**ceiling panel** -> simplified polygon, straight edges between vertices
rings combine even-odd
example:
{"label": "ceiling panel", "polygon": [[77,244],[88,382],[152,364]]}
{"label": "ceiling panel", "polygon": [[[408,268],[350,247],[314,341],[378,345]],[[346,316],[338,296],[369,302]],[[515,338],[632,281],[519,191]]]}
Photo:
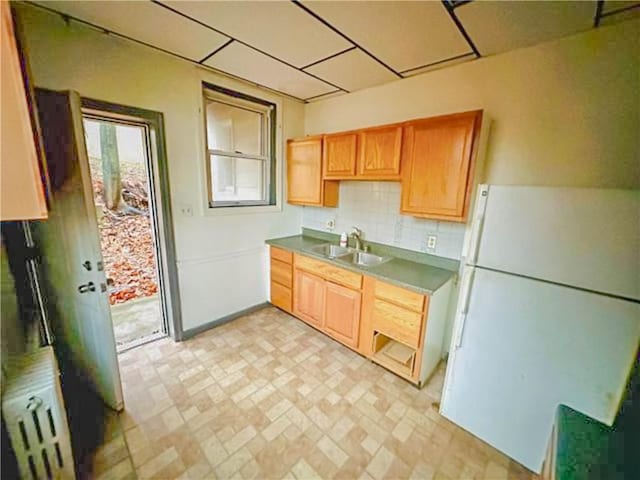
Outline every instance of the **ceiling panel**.
{"label": "ceiling panel", "polygon": [[229,1],[214,2],[192,1],[166,1],[166,5],[217,29],[233,37],[298,67],[307,65],[351,47],[350,43],[291,2]]}
{"label": "ceiling panel", "polygon": [[470,48],[451,19],[441,2],[365,2],[303,1],[304,5],[396,71],[401,71],[411,69],[469,52]]}
{"label": "ceiling panel", "polygon": [[456,8],[455,12],[474,43],[482,55],[489,55],[527,46],[557,38],[588,29],[593,26],[596,7],[596,1],[516,1],[512,2],[492,1],[475,1]]}
{"label": "ceiling panel", "polygon": [[334,87],[273,59],[239,43],[234,42],[204,62],[204,64],[231,74],[301,99],[309,98],[336,90]]}
{"label": "ceiling panel", "polygon": [[[603,6],[602,13],[608,13],[619,10],[624,9],[631,9],[633,7],[640,7],[640,1],[636,0],[631,1],[629,0],[604,0]],[[637,10],[637,8],[633,8],[635,10]]]}
{"label": "ceiling panel", "polygon": [[42,1],[38,3],[44,6],[102,27],[108,30],[128,36],[135,39],[194,60],[199,61],[212,51],[226,42],[228,38],[151,2],[86,1]]}
{"label": "ceiling panel", "polygon": [[606,25],[636,18],[640,18],[640,1],[618,1],[606,0],[603,5],[603,10],[602,12],[604,16],[601,17],[600,25]]}
{"label": "ceiling panel", "polygon": [[396,80],[398,79],[394,74],[367,55],[358,49],[355,49],[319,63],[306,69],[306,70],[343,88],[349,91],[353,91]]}
{"label": "ceiling panel", "polygon": [[403,76],[407,77],[416,75],[431,71],[440,69],[456,65],[462,63],[474,60],[477,58],[474,53],[471,53],[450,59],[446,60],[422,67],[404,72]]}
{"label": "ceiling panel", "polygon": [[305,99],[310,103],[327,99],[339,96],[345,94],[345,92],[339,91],[334,91],[336,92],[331,92],[327,94],[321,96],[308,98],[309,99]]}

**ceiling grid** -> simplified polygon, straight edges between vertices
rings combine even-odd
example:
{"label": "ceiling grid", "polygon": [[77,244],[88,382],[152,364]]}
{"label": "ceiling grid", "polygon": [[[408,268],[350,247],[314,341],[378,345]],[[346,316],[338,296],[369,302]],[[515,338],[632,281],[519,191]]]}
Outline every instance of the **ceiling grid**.
{"label": "ceiling grid", "polygon": [[438,2],[373,2],[297,0],[274,2],[206,2],[163,0],[151,0],[146,2],[89,2],[41,1],[28,3],[134,42],[156,49],[204,67],[305,102],[321,99],[366,88],[502,52],[531,45],[610,23],[640,16],[640,1],[610,0],[588,0],[580,2],[514,2],[455,0],[442,0]]}

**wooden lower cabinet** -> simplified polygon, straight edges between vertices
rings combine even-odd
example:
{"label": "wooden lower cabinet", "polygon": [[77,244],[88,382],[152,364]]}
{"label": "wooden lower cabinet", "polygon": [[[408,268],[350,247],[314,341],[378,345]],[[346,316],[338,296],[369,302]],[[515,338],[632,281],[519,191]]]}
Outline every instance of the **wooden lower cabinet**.
{"label": "wooden lower cabinet", "polygon": [[271,284],[271,303],[275,306],[284,310],[288,312],[292,312],[292,296],[291,289],[287,288],[279,283],[272,281]]}
{"label": "wooden lower cabinet", "polygon": [[362,296],[360,292],[329,282],[325,282],[325,306],[323,328],[328,334],[345,344],[354,348],[358,347],[358,339],[360,319],[361,303]]}
{"label": "wooden lower cabinet", "polygon": [[285,250],[274,247],[270,247],[270,264],[271,268],[270,283],[270,300],[273,305],[289,313],[292,313],[292,265],[293,257],[291,253]]}
{"label": "wooden lower cabinet", "polygon": [[[436,368],[442,357],[442,347],[446,323],[446,314],[452,289],[453,279],[428,296],[378,280],[372,277],[338,267],[330,263],[297,254],[288,257],[281,249],[272,249],[271,262],[271,303],[285,310],[382,366],[420,387]],[[288,279],[287,260],[292,262],[292,289],[287,287]]]}
{"label": "wooden lower cabinet", "polygon": [[294,269],[294,292],[293,313],[310,324],[316,327],[322,327],[323,319],[325,300],[325,281],[321,278],[301,270]]}

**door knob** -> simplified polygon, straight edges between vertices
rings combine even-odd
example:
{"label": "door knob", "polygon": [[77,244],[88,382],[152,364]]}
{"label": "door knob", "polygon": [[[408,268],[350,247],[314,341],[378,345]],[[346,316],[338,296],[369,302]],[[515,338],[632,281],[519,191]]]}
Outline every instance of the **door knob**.
{"label": "door knob", "polygon": [[92,292],[96,291],[96,288],[94,283],[93,282],[89,282],[89,283],[81,285],[77,288],[80,293]]}

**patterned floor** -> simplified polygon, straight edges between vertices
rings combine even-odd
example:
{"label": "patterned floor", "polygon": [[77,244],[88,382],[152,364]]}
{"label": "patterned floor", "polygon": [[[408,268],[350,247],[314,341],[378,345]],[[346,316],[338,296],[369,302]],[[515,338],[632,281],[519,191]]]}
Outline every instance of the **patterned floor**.
{"label": "patterned floor", "polygon": [[96,478],[205,478],[310,479],[314,478],[375,479],[528,479],[537,477],[439,415],[433,405],[439,398],[445,369],[441,368],[421,391],[278,309],[268,308],[204,333],[182,344],[165,339],[128,351],[120,356],[127,411],[111,422],[106,442],[95,457]]}

